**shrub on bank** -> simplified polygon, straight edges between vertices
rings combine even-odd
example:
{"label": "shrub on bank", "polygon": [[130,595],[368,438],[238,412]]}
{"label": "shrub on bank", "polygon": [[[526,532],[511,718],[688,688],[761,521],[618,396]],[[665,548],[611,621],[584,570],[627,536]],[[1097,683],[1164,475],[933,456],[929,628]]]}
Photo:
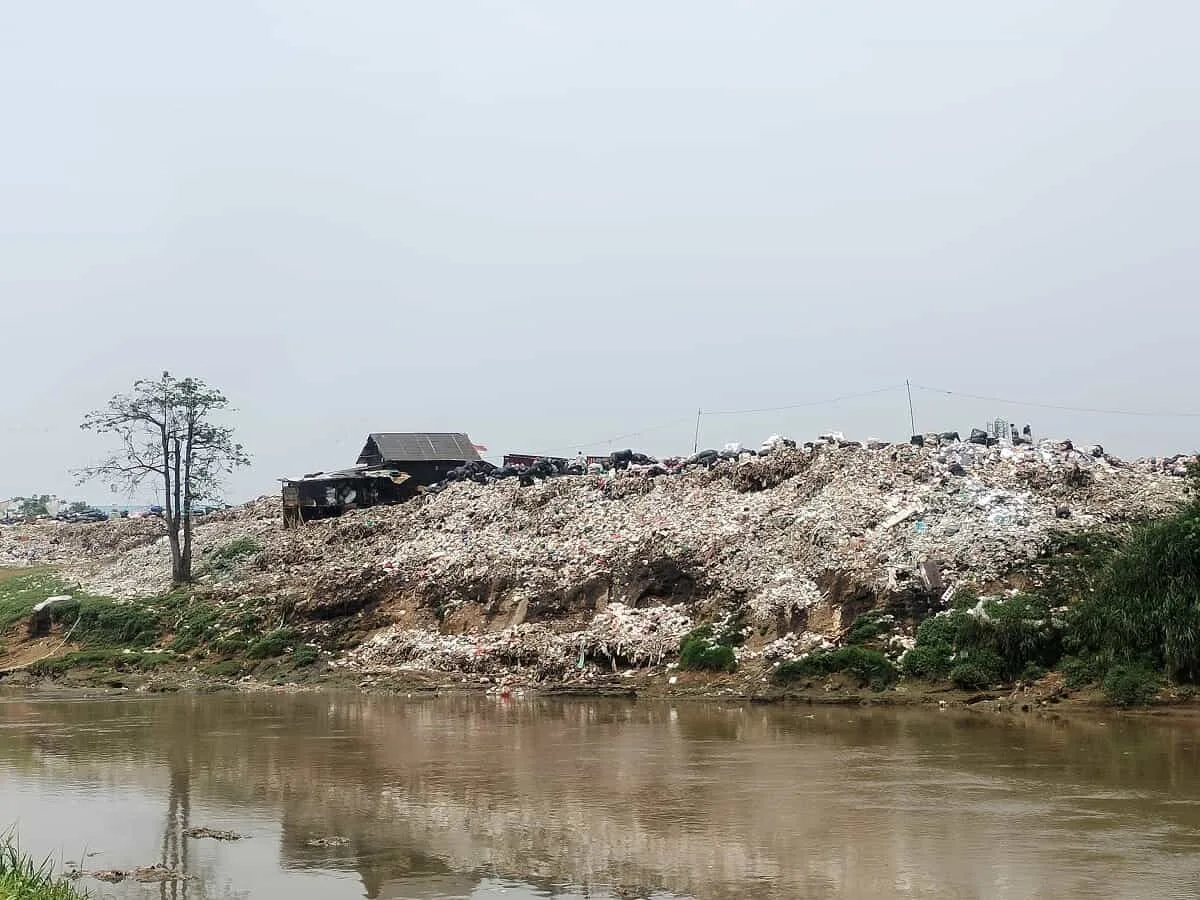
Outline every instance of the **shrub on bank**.
{"label": "shrub on bank", "polygon": [[985,601],[982,606],[955,609],[948,613],[927,619],[918,627],[916,645],[902,659],[903,670],[910,676],[933,679],[949,678],[957,684],[974,689],[988,684],[1025,678],[1056,664],[1062,652],[1062,632],[1052,618],[1048,603],[1038,595],[1018,594],[1009,597]]}
{"label": "shrub on bank", "polygon": [[1138,527],[1121,547],[1111,553],[1097,577],[1095,590],[1075,605],[1068,617],[1071,644],[1077,655],[1095,658],[1104,670],[1146,662],[1179,682],[1200,682],[1200,506],[1193,506],[1174,516]]}
{"label": "shrub on bank", "polygon": [[136,603],[120,603],[104,598],[82,597],[55,605],[51,611],[51,619],[64,629],[74,628],[72,635],[74,639],[96,647],[125,647],[140,648],[152,645],[163,631],[159,614],[154,610]]}
{"label": "shrub on bank", "polygon": [[226,544],[212,550],[209,560],[210,568],[217,572],[229,570],[237,561],[256,554],[262,551],[263,547],[256,539],[250,536],[241,536],[230,541]]}
{"label": "shrub on bank", "polygon": [[220,610],[196,597],[192,597],[183,600],[177,607],[178,611],[170,629],[173,634],[171,649],[177,652],[186,653],[196,649],[203,643],[213,639],[217,633],[220,620]]}
{"label": "shrub on bank", "polygon": [[947,677],[954,665],[955,644],[961,613],[952,613],[948,615],[929,617],[918,627],[916,645],[902,657],[902,666],[906,675],[930,679],[942,679]]}
{"label": "shrub on bank", "polygon": [[691,631],[680,640],[680,668],[688,670],[735,672],[737,665],[736,655],[732,646],[727,643],[721,643],[714,636],[713,626],[705,625]]}
{"label": "shrub on bank", "polygon": [[246,650],[246,656],[251,659],[263,659],[282,655],[287,649],[295,644],[299,636],[297,631],[292,628],[281,628],[270,632],[259,639],[252,642]]}
{"label": "shrub on bank", "polygon": [[315,664],[319,658],[319,651],[315,646],[309,645],[303,645],[295,649],[292,658],[293,665],[298,668],[306,667]]}
{"label": "shrub on bank", "polygon": [[975,690],[985,688],[1003,680],[1004,662],[995,651],[982,647],[977,647],[963,653],[949,675],[951,681],[960,688],[966,690]]}
{"label": "shrub on bank", "polygon": [[126,671],[130,669],[150,670],[169,663],[173,658],[170,654],[151,652],[126,652],[117,649],[104,648],[100,649],[86,649],[70,652],[61,656],[40,660],[29,666],[29,671],[37,676],[54,677],[60,676],[73,669],[100,668],[109,668],[119,671]]}
{"label": "shrub on bank", "polygon": [[1063,676],[1065,684],[1070,688],[1075,689],[1100,681],[1105,674],[1099,660],[1093,656],[1083,657],[1071,655],[1063,657],[1059,665],[1059,669]]}
{"label": "shrub on bank", "polygon": [[1147,705],[1155,698],[1162,686],[1161,678],[1155,671],[1144,665],[1118,665],[1109,670],[1103,681],[1103,688],[1106,698],[1115,705],[1125,707]]}
{"label": "shrub on bank", "polygon": [[847,631],[843,640],[843,644],[862,646],[874,644],[887,635],[890,630],[891,618],[881,613],[874,612],[858,616]]}
{"label": "shrub on bank", "polygon": [[933,680],[946,678],[953,667],[951,647],[929,646],[916,646],[907,652],[902,659],[902,667],[904,674],[908,676]]}
{"label": "shrub on bank", "polygon": [[898,671],[881,652],[857,646],[847,646],[833,650],[819,650],[798,659],[783,663],[776,669],[773,677],[777,683],[784,684],[803,679],[840,673],[853,676],[860,686],[870,686],[873,690],[882,691],[898,679]]}

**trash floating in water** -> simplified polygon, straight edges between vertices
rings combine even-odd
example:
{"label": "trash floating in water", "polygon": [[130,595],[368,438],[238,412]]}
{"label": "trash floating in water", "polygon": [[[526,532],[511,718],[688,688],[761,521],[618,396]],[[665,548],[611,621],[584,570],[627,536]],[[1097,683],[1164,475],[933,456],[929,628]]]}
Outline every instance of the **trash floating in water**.
{"label": "trash floating in water", "polygon": [[329,836],[310,840],[306,842],[306,846],[313,847],[337,847],[344,846],[349,844],[349,839],[341,836]]}
{"label": "trash floating in water", "polygon": [[232,831],[211,829],[204,827],[195,827],[184,830],[183,834],[187,837],[195,839],[212,839],[222,841],[236,841],[244,839],[246,836]]}
{"label": "trash floating in water", "polygon": [[115,884],[130,880],[143,883],[160,883],[193,880],[194,876],[179,872],[164,865],[158,863],[147,866],[138,867],[132,870],[109,869],[89,872],[83,871],[74,871],[67,873],[68,877],[74,879],[86,877],[106,883]]}

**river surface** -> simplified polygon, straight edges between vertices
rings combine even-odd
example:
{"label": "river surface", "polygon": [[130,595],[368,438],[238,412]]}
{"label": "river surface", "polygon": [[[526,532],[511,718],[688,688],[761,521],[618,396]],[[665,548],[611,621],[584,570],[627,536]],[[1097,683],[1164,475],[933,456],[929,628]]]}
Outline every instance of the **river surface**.
{"label": "river surface", "polygon": [[[25,849],[91,871],[164,863],[190,879],[160,884],[79,882],[97,898],[367,898],[527,900],[531,898],[978,898],[1192,898],[1200,896],[1200,724],[1115,715],[1055,721],[981,713],[636,702],[394,698],[330,695],[216,695],[80,701],[26,698],[0,695],[0,829],[16,823]],[[247,836],[237,843],[188,838],[188,827],[227,829]]]}

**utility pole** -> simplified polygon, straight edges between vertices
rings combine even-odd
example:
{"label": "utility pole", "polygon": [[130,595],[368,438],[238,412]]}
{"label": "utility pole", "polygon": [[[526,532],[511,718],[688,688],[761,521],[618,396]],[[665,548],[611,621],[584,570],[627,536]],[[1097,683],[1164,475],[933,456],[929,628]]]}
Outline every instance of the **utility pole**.
{"label": "utility pole", "polygon": [[698,408],[697,413],[693,454],[698,453],[700,431],[702,410]]}
{"label": "utility pole", "polygon": [[913,407],[910,381],[906,378],[906,387],[910,414],[911,434],[915,436],[917,433],[915,425],[915,417]]}

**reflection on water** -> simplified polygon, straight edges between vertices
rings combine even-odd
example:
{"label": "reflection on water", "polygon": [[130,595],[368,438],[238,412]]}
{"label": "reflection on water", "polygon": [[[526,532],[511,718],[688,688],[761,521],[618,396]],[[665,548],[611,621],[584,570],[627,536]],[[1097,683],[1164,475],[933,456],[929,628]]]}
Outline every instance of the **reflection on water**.
{"label": "reflection on water", "polygon": [[[150,885],[85,883],[95,896],[121,898],[526,898],[928,897],[935,898],[1192,897],[1200,894],[1200,733],[1196,725],[1115,717],[1064,722],[931,712],[633,703],[254,695],[83,701],[0,700],[0,826],[17,820],[25,847],[97,870],[160,862],[193,875],[192,881]],[[192,825],[234,830],[250,837],[234,844],[185,838]],[[347,843],[322,847],[313,841],[338,836]]]}

